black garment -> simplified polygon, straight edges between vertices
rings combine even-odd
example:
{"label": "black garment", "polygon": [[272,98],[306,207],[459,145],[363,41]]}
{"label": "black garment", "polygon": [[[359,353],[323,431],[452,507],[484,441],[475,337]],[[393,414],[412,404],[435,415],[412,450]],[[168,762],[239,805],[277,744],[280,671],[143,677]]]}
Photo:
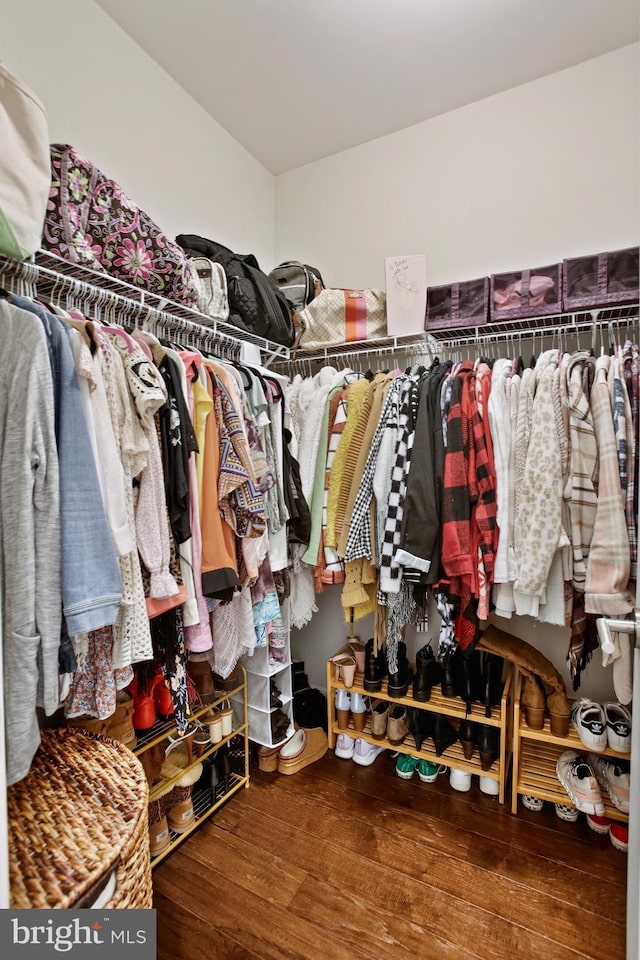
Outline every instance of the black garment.
{"label": "black garment", "polygon": [[198,450],[197,442],[182,390],[179,371],[176,362],[172,357],[165,355],[158,367],[167,388],[168,398],[159,410],[163,468],[168,514],[176,547],[191,537],[189,483],[189,456]]}
{"label": "black garment", "polygon": [[310,511],[302,490],[299,462],[291,454],[289,445],[293,434],[287,429],[283,429],[283,449],[284,499],[289,514],[288,529],[288,542],[307,544],[309,543],[311,531],[311,522]]}
{"label": "black garment", "polygon": [[417,414],[415,438],[405,500],[404,515],[400,546],[406,553],[424,560],[429,564],[428,571],[421,571],[404,561],[404,578],[409,582],[419,582],[430,585],[439,582],[442,534],[441,506],[444,471],[445,448],[443,440],[440,401],[442,383],[450,368],[450,364],[441,364],[422,381]]}

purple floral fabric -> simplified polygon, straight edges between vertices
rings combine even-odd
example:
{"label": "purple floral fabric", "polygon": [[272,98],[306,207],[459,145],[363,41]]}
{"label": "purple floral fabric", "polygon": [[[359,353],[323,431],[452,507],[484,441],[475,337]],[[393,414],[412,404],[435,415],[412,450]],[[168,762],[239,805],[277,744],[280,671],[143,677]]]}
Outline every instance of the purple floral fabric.
{"label": "purple floral fabric", "polygon": [[51,146],[52,182],[43,233],[43,247],[63,258],[99,271],[104,271],[131,284],[187,305],[197,305],[198,293],[185,256],[180,247],[166,237],[149,216],[138,208],[114,181],[110,180],[71,146],[55,144]]}

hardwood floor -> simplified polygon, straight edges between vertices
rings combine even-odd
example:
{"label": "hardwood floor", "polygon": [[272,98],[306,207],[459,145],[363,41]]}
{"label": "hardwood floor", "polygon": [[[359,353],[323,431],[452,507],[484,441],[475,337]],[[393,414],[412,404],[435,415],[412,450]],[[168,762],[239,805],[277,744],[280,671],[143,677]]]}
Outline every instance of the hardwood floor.
{"label": "hardwood floor", "polygon": [[324,759],[292,777],[253,772],[251,787],[237,795],[154,872],[155,905],[158,911],[158,960],[408,960],[468,960],[624,960],[626,856],[613,849],[607,837],[594,836],[581,817],[576,825],[561,822],[548,805],[540,815],[523,810],[517,818],[474,786],[468,795],[454,792],[445,774],[432,784],[397,779],[391,754],[383,754],[367,769],[327,754]]}

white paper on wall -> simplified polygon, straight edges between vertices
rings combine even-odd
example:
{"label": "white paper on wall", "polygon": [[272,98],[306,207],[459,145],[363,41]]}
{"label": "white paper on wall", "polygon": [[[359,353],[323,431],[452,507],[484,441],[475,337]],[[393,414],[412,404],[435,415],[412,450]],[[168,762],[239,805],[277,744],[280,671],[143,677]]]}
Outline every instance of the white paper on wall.
{"label": "white paper on wall", "polygon": [[427,278],[426,273],[426,255],[409,255],[385,258],[387,326],[389,336],[398,336],[423,332],[425,323]]}

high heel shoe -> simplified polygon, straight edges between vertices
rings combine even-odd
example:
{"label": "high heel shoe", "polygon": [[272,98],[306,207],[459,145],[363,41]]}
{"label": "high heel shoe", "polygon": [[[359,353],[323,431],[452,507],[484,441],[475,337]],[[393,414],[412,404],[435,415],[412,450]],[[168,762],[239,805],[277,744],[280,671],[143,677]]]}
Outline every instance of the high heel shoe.
{"label": "high heel shoe", "polygon": [[481,724],[478,736],[478,748],[480,756],[482,771],[488,771],[500,755],[500,729],[486,724]]}
{"label": "high heel shoe", "polygon": [[434,720],[433,737],[436,755],[441,756],[458,738],[457,732],[445,716],[435,713]]}
{"label": "high heel shoe", "polygon": [[426,710],[414,709],[412,727],[417,750],[420,751],[425,740],[433,736],[433,721],[434,715],[430,712]]}
{"label": "high heel shoe", "polygon": [[338,677],[342,679],[346,688],[350,688],[353,684],[356,670],[356,659],[352,654],[341,653],[332,658],[334,665],[334,669],[337,671]]}
{"label": "high heel shoe", "polygon": [[476,747],[477,725],[469,720],[463,720],[458,731],[458,738],[462,745],[464,756],[466,760],[471,760]]}

